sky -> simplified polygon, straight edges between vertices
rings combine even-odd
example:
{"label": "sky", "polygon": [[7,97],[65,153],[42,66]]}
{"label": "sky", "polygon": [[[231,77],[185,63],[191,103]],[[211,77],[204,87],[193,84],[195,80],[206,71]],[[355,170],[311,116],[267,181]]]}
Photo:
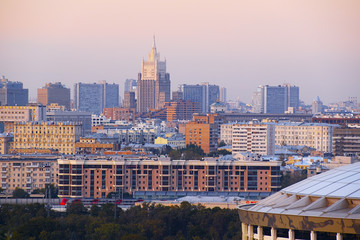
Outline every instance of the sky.
{"label": "sky", "polygon": [[177,90],[180,83],[195,84],[207,82],[227,88],[228,99],[237,99],[250,104],[253,93],[259,85],[275,85],[289,83],[300,87],[300,98],[309,105],[318,95],[324,103],[328,103],[346,100],[350,97],[360,97],[360,0],[226,0],[222,1],[206,0],[130,0],[0,0],[0,73],[10,80],[23,82],[25,88],[29,88],[31,98],[36,100],[36,89],[42,87],[48,82],[60,82],[71,88],[77,82],[87,82],[91,83],[105,80],[110,83],[119,83],[121,95],[125,79],[131,78],[136,79],[141,67],[141,60],[146,59],[152,47],[154,34],[156,39],[156,45],[162,59],[166,58],[173,91]]}

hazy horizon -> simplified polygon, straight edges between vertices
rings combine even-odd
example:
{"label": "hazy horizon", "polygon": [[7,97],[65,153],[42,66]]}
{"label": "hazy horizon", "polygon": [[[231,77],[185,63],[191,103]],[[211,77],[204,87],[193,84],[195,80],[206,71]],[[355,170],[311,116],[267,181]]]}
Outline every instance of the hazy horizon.
{"label": "hazy horizon", "polygon": [[328,0],[310,1],[296,0],[292,1],[280,0],[232,0],[220,2],[211,0],[188,1],[144,0],[125,1],[109,0],[65,0],[61,1],[35,0],[0,0],[0,29],[1,33],[0,48],[0,74],[12,81],[21,81],[30,92],[30,98],[36,98],[36,89],[44,86],[48,82],[61,82],[72,89],[74,84],[80,82],[97,82],[102,80],[119,84],[122,97],[125,79],[136,79],[141,67],[141,60],[147,57],[152,45],[153,35],[156,35],[156,44],[162,59],[166,58],[173,91],[182,83],[191,84],[210,82],[227,88],[228,99],[238,99],[249,104],[252,96],[258,85],[275,85],[289,83],[300,87],[300,99],[309,105],[318,95],[325,104],[346,100],[350,97],[360,97],[359,91],[360,83],[360,0]]}

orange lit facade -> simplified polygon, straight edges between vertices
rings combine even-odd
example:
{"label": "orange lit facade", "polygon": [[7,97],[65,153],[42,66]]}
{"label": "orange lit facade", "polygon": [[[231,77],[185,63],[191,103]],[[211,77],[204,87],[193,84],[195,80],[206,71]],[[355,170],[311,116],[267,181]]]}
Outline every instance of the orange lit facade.
{"label": "orange lit facade", "polygon": [[20,123],[14,123],[14,150],[19,149],[53,149],[58,151],[63,154],[75,154],[75,142],[78,141],[82,133],[82,123],[64,122],[22,122]]}
{"label": "orange lit facade", "polygon": [[189,100],[187,101],[181,100],[177,100],[179,101],[170,102],[166,102],[164,106],[167,110],[167,121],[182,120],[191,120],[192,118],[194,113],[198,113],[201,112],[200,105],[198,102],[193,102]]}
{"label": "orange lit facade", "polygon": [[121,191],[132,193],[139,191],[150,191],[161,192],[175,191],[208,192],[258,192],[268,193],[280,190],[280,162],[272,162],[252,161],[254,162],[221,160],[214,158],[209,158],[202,160],[171,160],[168,158],[164,158],[141,156],[119,156],[117,157],[90,159],[59,159],[59,197],[86,197],[95,198],[106,197],[110,192]]}
{"label": "orange lit facade", "polygon": [[108,151],[118,150],[119,147],[118,144],[108,143],[100,143],[95,140],[95,138],[80,138],[80,141],[75,143],[75,149],[77,154],[100,154],[105,152]]}
{"label": "orange lit facade", "polygon": [[10,194],[17,188],[21,188],[30,194],[34,190],[44,188],[49,184],[57,185],[57,177],[58,169],[57,160],[58,156],[42,155],[44,156],[37,155],[23,156],[16,155],[11,156],[0,156],[0,160],[1,170],[0,174],[1,176],[1,187],[5,193]]}
{"label": "orange lit facade", "polygon": [[218,139],[219,133],[219,125],[220,121],[217,114],[207,114],[205,115],[193,115],[193,121],[186,124],[185,129],[185,143],[186,145],[190,144],[194,144],[202,148],[205,153],[209,153],[216,150],[217,146]]}
{"label": "orange lit facade", "polygon": [[103,114],[106,118],[114,120],[123,120],[128,122],[132,122],[135,120],[136,112],[135,108],[121,108],[115,107],[113,108],[104,108],[103,110]]}

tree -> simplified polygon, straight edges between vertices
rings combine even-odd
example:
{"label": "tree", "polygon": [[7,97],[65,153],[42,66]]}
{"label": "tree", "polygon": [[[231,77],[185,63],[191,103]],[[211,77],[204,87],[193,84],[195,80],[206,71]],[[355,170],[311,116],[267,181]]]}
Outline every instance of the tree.
{"label": "tree", "polygon": [[58,188],[53,184],[49,184],[51,185],[47,185],[46,188],[46,196],[48,195],[49,191],[48,189],[50,189],[50,198],[58,198]]}
{"label": "tree", "polygon": [[168,156],[169,156],[171,160],[179,160],[181,157],[181,152],[178,150],[173,149],[169,152]]}
{"label": "tree", "polygon": [[86,209],[81,201],[79,201],[75,200],[74,202],[70,203],[67,207],[67,213],[70,214],[75,214],[79,215],[88,213],[87,212],[87,209]]}
{"label": "tree", "polygon": [[171,146],[167,145],[166,144],[163,150],[162,148],[162,154],[168,155],[169,154],[171,154],[169,153],[173,150]]}
{"label": "tree", "polygon": [[219,144],[218,147],[222,147],[227,145],[226,144],[223,139]]}
{"label": "tree", "polygon": [[29,198],[29,194],[24,190],[20,188],[16,188],[13,192],[13,198]]}
{"label": "tree", "polygon": [[43,187],[42,189],[36,188],[38,189],[34,189],[31,193],[32,194],[45,194],[45,190]]}

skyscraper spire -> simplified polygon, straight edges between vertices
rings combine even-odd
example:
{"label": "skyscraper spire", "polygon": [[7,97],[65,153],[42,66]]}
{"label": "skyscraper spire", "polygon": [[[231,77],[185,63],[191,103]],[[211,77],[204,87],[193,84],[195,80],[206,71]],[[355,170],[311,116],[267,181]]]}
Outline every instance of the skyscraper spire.
{"label": "skyscraper spire", "polygon": [[154,33],[153,38],[153,48],[157,49],[156,48],[155,35]]}

